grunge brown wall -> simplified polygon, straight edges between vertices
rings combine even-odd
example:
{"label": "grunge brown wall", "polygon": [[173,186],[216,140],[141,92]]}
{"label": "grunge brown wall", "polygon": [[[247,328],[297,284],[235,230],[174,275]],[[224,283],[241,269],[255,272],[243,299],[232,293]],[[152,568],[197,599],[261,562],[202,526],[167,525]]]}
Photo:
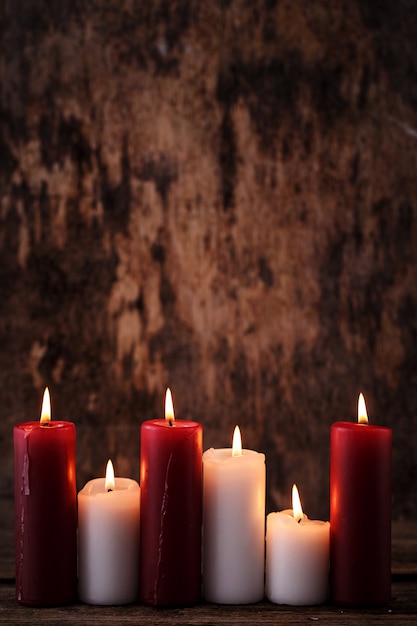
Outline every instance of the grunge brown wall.
{"label": "grunge brown wall", "polygon": [[417,278],[417,11],[415,2],[241,0],[220,1],[134,0],[4,0],[0,12],[0,496],[11,499],[13,478],[12,429],[16,422],[38,418],[44,385],[50,386],[54,418],[74,420],[77,427],[78,486],[103,473],[108,456],[113,458],[117,474],[138,478],[140,422],[162,416],[165,387],[172,387],[177,418],[195,418],[204,424],[204,446],[229,447],[235,423],[241,426],[244,446],[266,452],[269,511],[288,507],[292,482],[297,482],[309,517],[328,516],[329,426],[338,419],[355,420],[358,393],[364,391],[371,422],[393,427],[393,518],[417,516]]}

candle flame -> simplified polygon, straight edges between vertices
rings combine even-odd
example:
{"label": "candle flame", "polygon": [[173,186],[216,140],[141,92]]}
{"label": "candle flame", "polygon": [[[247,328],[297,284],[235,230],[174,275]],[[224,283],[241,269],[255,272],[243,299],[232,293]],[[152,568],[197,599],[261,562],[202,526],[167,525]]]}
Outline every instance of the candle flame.
{"label": "candle flame", "polygon": [[172,396],[170,388],[167,388],[165,400],[165,419],[172,425],[175,420],[173,404]]}
{"label": "candle flame", "polygon": [[105,490],[107,491],[111,491],[115,489],[115,483],[114,470],[113,465],[111,460],[109,459],[107,463],[106,469],[105,486]]}
{"label": "candle flame", "polygon": [[48,387],[46,387],[44,391],[42,406],[41,410],[40,423],[43,424],[49,423],[51,420],[51,410],[50,395]]}
{"label": "candle flame", "polygon": [[236,457],[237,456],[242,456],[242,448],[241,435],[240,431],[239,426],[236,425],[233,435],[232,452],[232,456]]}
{"label": "candle flame", "polygon": [[296,521],[299,521],[303,519],[303,512],[300,499],[298,490],[296,485],[294,484],[293,483],[292,492],[292,500],[293,516]]}
{"label": "candle flame", "polygon": [[368,423],[368,419],[366,406],[364,397],[362,393],[360,393],[358,401],[358,423],[366,424]]}

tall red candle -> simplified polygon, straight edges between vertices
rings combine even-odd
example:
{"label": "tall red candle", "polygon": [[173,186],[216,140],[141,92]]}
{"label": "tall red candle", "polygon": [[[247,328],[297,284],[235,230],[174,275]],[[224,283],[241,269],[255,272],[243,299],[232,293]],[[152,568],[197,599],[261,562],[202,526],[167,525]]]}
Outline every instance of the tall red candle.
{"label": "tall red candle", "polygon": [[336,604],[350,606],[370,606],[385,605],[390,601],[391,589],[391,461],[392,433],[390,428],[368,425],[365,404],[361,393],[359,413],[359,424],[340,422],[332,425],[330,443],[330,567],[331,597]]}
{"label": "tall red candle", "polygon": [[49,606],[67,604],[75,599],[77,578],[76,509],[75,427],[73,423],[61,421],[50,421],[49,391],[45,389],[41,422],[25,422],[14,427],[15,508],[16,599],[22,604]]}
{"label": "tall red candle", "polygon": [[193,421],[175,420],[168,390],[166,405],[166,419],[145,421],[141,427],[141,451],[140,472],[141,494],[140,551],[140,597],[142,602],[156,606],[185,606],[197,603],[200,599],[201,579],[202,476],[202,425]]}

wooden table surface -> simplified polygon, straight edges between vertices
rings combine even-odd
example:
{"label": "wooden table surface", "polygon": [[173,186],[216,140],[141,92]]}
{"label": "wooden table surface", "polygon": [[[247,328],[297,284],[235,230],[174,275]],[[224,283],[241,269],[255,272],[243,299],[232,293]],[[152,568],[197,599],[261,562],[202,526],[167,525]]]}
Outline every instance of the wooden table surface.
{"label": "wooden table surface", "polygon": [[121,607],[100,607],[84,605],[80,603],[60,608],[36,608],[20,606],[15,600],[14,582],[13,533],[9,519],[5,527],[0,528],[0,624],[79,624],[156,625],[160,624],[209,625],[250,624],[254,625],[273,624],[278,626],[310,624],[343,626],[349,624],[370,626],[374,624],[417,625],[417,523],[393,523],[392,562],[392,601],[388,607],[364,610],[356,610],[327,605],[312,607],[292,607],[275,605],[266,601],[252,605],[227,606],[202,603],[195,607],[183,609],[156,609],[137,604]]}

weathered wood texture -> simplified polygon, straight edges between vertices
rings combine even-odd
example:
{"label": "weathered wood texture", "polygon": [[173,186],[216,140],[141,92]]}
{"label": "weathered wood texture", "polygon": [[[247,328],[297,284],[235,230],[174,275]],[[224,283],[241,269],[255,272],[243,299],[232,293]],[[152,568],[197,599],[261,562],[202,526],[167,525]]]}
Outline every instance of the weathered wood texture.
{"label": "weathered wood texture", "polygon": [[416,517],[417,443],[417,219],[417,14],[415,2],[378,3],[367,0],[342,3],[260,0],[200,1],[78,0],[4,0],[0,5],[0,392],[0,494],[11,495],[13,478],[11,434],[14,423],[38,417],[43,386],[51,387],[54,416],[78,424],[78,485],[102,473],[110,455],[119,474],[138,478],[140,422],[162,414],[165,387],[172,386],[177,417],[201,419],[205,429],[205,446],[229,446],[235,422],[241,424],[244,445],[267,453],[269,508],[287,507],[292,483],[297,482],[310,517],[328,515],[328,440],[331,421],[355,418],[358,392],[364,390],[371,420],[394,428],[393,517]]}

